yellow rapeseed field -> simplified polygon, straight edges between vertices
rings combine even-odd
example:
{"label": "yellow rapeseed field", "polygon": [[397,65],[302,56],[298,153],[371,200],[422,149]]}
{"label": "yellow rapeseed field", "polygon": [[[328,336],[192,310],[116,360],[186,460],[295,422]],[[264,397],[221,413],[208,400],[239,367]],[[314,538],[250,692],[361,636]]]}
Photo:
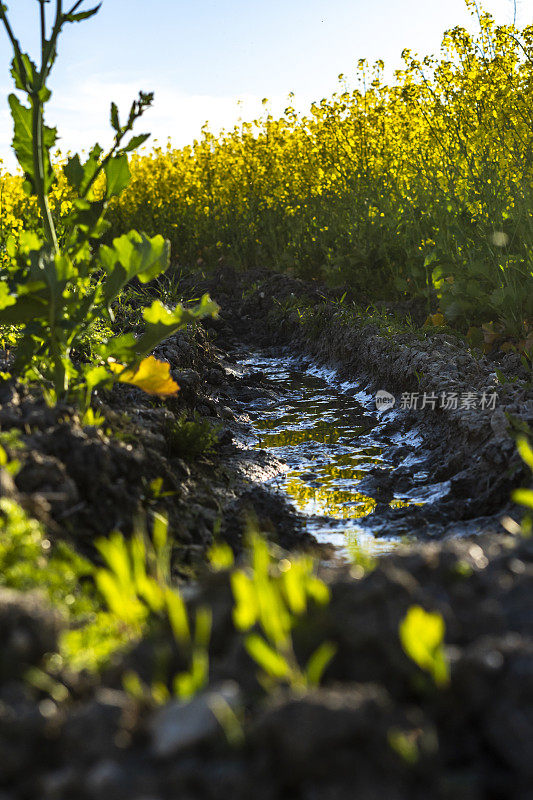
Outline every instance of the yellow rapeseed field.
{"label": "yellow rapeseed field", "polygon": [[[149,155],[131,156],[132,183],[113,203],[111,214],[114,234],[134,227],[152,235],[160,232],[171,240],[174,261],[184,266],[215,265],[221,258],[237,267],[265,266],[350,286],[365,300],[419,295],[438,305],[448,322],[465,330],[483,325],[502,334],[525,339],[533,324],[533,25],[520,31],[511,26],[496,26],[490,15],[483,15],[476,36],[458,27],[445,35],[439,57],[420,60],[407,51],[403,53],[404,66],[390,86],[383,80],[383,64],[359,63],[357,89],[348,89],[342,75],[337,93],[314,104],[304,117],[288,107],[280,120],[266,115],[215,137],[206,127],[200,139],[185,148],[158,147]],[[21,180],[4,174],[0,184],[0,240],[36,219],[37,212],[22,192]],[[56,217],[68,210],[68,194],[60,169],[51,200]]]}

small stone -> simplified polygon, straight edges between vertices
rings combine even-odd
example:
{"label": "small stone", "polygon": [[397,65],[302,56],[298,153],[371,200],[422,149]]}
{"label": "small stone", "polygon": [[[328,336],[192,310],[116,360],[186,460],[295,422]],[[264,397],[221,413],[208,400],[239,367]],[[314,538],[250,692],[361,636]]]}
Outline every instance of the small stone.
{"label": "small stone", "polygon": [[171,702],[156,712],[152,718],[150,726],[152,739],[152,752],[156,758],[170,758],[188,748],[215,736],[220,729],[219,723],[212,709],[216,703],[224,702],[235,710],[240,704],[240,694],[238,685],[233,682],[226,682],[221,687],[198,695],[188,702],[177,701]]}
{"label": "small stone", "polygon": [[125,776],[123,768],[116,762],[110,759],[106,759],[96,763],[92,768],[86,777],[86,787],[89,792],[91,797],[98,798],[111,795],[107,794],[117,788],[124,780]]}
{"label": "small stone", "polygon": [[502,439],[508,437],[508,426],[509,424],[506,415],[501,407],[495,410],[491,417],[490,423],[493,431],[497,439]]}

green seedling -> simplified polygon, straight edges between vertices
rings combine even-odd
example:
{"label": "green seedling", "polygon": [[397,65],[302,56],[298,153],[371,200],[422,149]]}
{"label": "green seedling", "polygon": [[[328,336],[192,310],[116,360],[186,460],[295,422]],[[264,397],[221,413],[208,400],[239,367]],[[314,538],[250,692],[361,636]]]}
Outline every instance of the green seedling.
{"label": "green seedling", "polygon": [[[177,645],[187,656],[190,667],[174,676],[172,686],[175,696],[185,699],[194,695],[207,685],[209,670],[209,644],[211,632],[211,609],[202,606],[196,610],[193,624],[181,593],[171,582],[170,558],[171,546],[168,536],[168,523],[165,517],[155,513],[151,540],[138,530],[128,542],[119,532],[96,543],[106,565],[96,571],[95,580],[111,614],[130,628],[133,635],[140,635],[152,617],[164,619],[168,621]],[[159,688],[159,696],[163,698],[164,694]],[[130,675],[129,684],[133,685]]]}
{"label": "green seedling", "polygon": [[231,575],[231,584],[235,601],[233,618],[236,628],[245,634],[245,646],[249,654],[260,668],[259,680],[268,690],[277,685],[287,685],[298,692],[319,684],[326,668],[336,652],[335,644],[327,641],[321,644],[310,657],[304,668],[300,666],[294,648],[292,631],[297,621],[307,612],[310,602],[325,606],[329,601],[329,589],[314,573],[314,565],[312,559],[306,556],[299,556],[290,560],[282,559],[278,564],[272,559],[267,542],[256,533],[250,535],[250,566],[246,569],[235,569]]}
{"label": "green seedling", "polygon": [[157,300],[143,311],[144,332],[138,339],[131,333],[98,342],[89,360],[80,358],[92,329],[104,320],[113,320],[113,305],[125,285],[134,278],[145,285],[166,270],[169,264],[170,244],[161,236],[150,237],[132,230],[105,246],[100,241],[111,225],[106,219],[107,204],[129,184],[128,154],[144,143],[150,134],[130,136],[137,121],[152,104],[153,94],[142,92],[132,104],[127,120],[121,123],[116,103],[111,105],[111,123],[114,133],[114,143],[107,153],[96,143],[85,162],[77,155],[71,156],[63,170],[74,197],[72,210],[63,222],[64,234],[60,242],[50,208],[49,195],[56,178],[50,155],[57,141],[57,130],[44,124],[44,110],[52,95],[47,83],[56,57],[59,37],[65,26],[92,18],[101,6],[82,11],[83,0],[79,0],[66,12],[62,0],[56,0],[54,19],[48,31],[46,16],[47,0],[38,0],[40,8],[41,57],[39,66],[22,49],[9,21],[7,4],[0,3],[0,16],[13,50],[12,75],[17,90],[26,96],[26,105],[13,93],[8,98],[14,125],[13,148],[25,177],[24,190],[36,198],[40,213],[39,231],[23,231],[17,241],[12,235],[6,242],[7,275],[0,281],[0,326],[21,326],[12,374],[25,379],[36,380],[48,388],[52,400],[65,400],[72,392],[88,406],[92,390],[100,384],[120,380],[120,369],[110,370],[107,364],[118,362],[126,368],[136,367],[160,341],[191,322],[216,313],[217,306],[205,295],[195,307],[186,309],[179,305],[170,311]]}

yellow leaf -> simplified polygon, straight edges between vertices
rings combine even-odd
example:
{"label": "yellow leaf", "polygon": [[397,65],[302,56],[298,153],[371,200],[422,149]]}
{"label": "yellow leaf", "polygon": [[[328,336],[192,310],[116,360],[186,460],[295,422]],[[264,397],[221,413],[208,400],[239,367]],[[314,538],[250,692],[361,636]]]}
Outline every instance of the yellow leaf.
{"label": "yellow leaf", "polygon": [[109,361],[109,365],[111,370],[118,375],[118,381],[134,385],[149,394],[163,397],[173,395],[178,392],[180,387],[170,376],[170,364],[159,361],[154,356],[149,356],[141,361],[137,370],[127,369],[122,365],[116,362]]}

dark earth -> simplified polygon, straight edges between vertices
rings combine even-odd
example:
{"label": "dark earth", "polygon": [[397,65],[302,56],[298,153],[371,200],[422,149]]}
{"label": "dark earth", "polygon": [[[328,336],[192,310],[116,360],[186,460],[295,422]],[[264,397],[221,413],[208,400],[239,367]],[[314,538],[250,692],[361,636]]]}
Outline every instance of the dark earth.
{"label": "dark earth", "polygon": [[[2,469],[1,494],[13,498],[45,525],[52,541],[63,539],[94,560],[94,539],[118,529],[129,535],[138,512],[166,511],[174,540],[173,571],[194,606],[208,600],[214,610],[209,692],[222,694],[243,720],[244,740],[230,742],[210,711],[208,692],[185,705],[174,702],[158,710],[136,701],[121,688],[124,670],[134,669],[149,683],[163,651],[179,667],[179,652],[168,653],[169,632],[162,629],[113,660],[102,676],[61,674],[70,697],[56,704],[24,680],[24,671],[55,651],[64,621],[36,595],[0,589],[0,800],[191,800],[235,798],[265,800],[440,799],[533,799],[533,540],[507,534],[498,521],[504,516],[521,517],[508,498],[513,487],[528,485],[531,477],[516,453],[514,433],[533,423],[533,397],[519,356],[470,352],[461,338],[449,332],[391,328],[385,316],[354,315],[334,292],[279,275],[237,275],[223,268],[214,280],[184,282],[184,295],[208,289],[222,308],[220,318],[170,338],[155,353],[168,361],[181,390],[176,398],[155,401],[136,389],[119,386],[97,399],[97,410],[106,418],[103,427],[82,425],[74,407],[49,408],[39,394],[7,382],[0,387],[0,430],[18,430],[22,448],[4,447],[23,464],[14,480]],[[408,508],[377,507],[369,523],[375,535],[416,535],[417,540],[380,559],[375,569],[367,573],[315,543],[292,506],[264,483],[282,468],[274,456],[251,446],[246,404],[273,391],[266,378],[240,371],[233,358],[244,342],[261,347],[282,347],[333,366],[371,391],[496,390],[499,403],[494,411],[407,411],[391,420],[390,432],[408,434],[415,427],[423,434],[424,463],[415,465],[429,487],[442,482],[447,488],[434,503]],[[331,586],[331,604],[306,616],[294,634],[297,652],[304,658],[326,638],[339,647],[320,688],[299,696],[284,691],[266,697],[231,619],[231,596],[227,574],[210,575],[204,564],[216,527],[239,556],[246,519],[253,512],[261,529],[282,551],[306,548],[322,559],[321,573]],[[402,652],[397,625],[413,603],[443,614],[451,673],[449,686],[440,689]],[[216,435],[215,449],[191,460],[171,438],[172,425],[183,413],[207,420]],[[415,468],[404,467],[398,450],[398,468],[384,475],[377,469],[366,478],[365,491],[377,497],[414,480]],[[155,496],[149,484],[162,476],[167,497]]]}

